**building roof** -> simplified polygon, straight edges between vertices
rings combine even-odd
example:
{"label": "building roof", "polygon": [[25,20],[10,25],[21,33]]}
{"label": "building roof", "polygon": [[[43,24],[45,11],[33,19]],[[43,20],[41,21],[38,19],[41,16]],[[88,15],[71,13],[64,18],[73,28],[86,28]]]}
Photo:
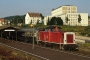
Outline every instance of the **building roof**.
{"label": "building roof", "polygon": [[41,17],[40,13],[28,12],[29,16],[32,17]]}
{"label": "building roof", "polygon": [[19,28],[13,27],[8,27],[2,26],[4,27],[0,27],[0,31],[9,30],[16,30],[14,31],[19,30]]}
{"label": "building roof", "polygon": [[4,22],[4,18],[0,18],[0,21],[3,22]]}
{"label": "building roof", "polygon": [[53,11],[63,6],[75,6],[73,5],[63,5],[58,7],[54,9],[51,10]]}

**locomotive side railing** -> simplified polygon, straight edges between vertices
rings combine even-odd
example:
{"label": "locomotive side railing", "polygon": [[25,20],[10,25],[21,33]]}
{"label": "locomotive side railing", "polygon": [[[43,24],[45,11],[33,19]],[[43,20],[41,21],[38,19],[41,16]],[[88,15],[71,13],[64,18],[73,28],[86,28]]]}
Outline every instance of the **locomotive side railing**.
{"label": "locomotive side railing", "polygon": [[37,32],[32,33],[34,32],[26,32],[22,34],[22,36],[29,37],[36,37],[37,36]]}

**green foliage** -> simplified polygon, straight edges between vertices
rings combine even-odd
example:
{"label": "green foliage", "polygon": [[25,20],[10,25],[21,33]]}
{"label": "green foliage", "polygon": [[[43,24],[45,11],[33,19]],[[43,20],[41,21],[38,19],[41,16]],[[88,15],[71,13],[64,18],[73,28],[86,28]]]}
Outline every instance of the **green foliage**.
{"label": "green foliage", "polygon": [[39,23],[34,26],[36,27],[41,27],[45,25],[41,23],[40,23]]}
{"label": "green foliage", "polygon": [[81,19],[82,21],[81,16],[79,13],[78,18],[78,22],[81,23]]}
{"label": "green foliage", "polygon": [[49,25],[56,25],[56,17],[52,17],[49,23]]}
{"label": "green foliage", "polygon": [[37,24],[41,24],[38,22],[41,20],[37,20]]}
{"label": "green foliage", "polygon": [[90,36],[90,26],[86,26],[88,27],[85,27],[83,31],[81,31],[81,33],[83,36],[87,36],[85,35]]}
{"label": "green foliage", "polygon": [[48,23],[46,24],[51,25],[63,25],[63,22],[61,18],[59,17],[52,17],[50,21],[48,18]]}
{"label": "green foliage", "polygon": [[71,32],[75,32],[79,34],[79,35],[86,36],[90,36],[90,26],[62,26],[60,27],[64,30],[62,31]]}
{"label": "green foliage", "polygon": [[50,24],[48,19],[47,25],[49,25]]}
{"label": "green foliage", "polygon": [[67,24],[69,20],[68,17],[66,17],[65,21]]}
{"label": "green foliage", "polygon": [[15,16],[11,16],[3,18],[6,20],[10,20],[11,22],[10,21],[11,25],[18,25],[16,24],[20,23],[24,24],[25,20],[25,15],[20,15],[22,16],[16,15]]}
{"label": "green foliage", "polygon": [[43,21],[44,17],[40,12],[40,17],[41,15]]}
{"label": "green foliage", "polygon": [[61,26],[64,31],[73,32],[79,32],[84,31],[85,27],[81,26]]}
{"label": "green foliage", "polygon": [[57,24],[58,25],[63,25],[63,22],[61,18],[59,17],[56,18]]}
{"label": "green foliage", "polygon": [[79,48],[79,51],[84,52],[90,55],[90,43],[85,43],[83,44],[78,44]]}
{"label": "green foliage", "polygon": [[90,18],[90,16],[87,17]]}
{"label": "green foliage", "polygon": [[32,23],[32,19],[30,23],[31,25]]}
{"label": "green foliage", "polygon": [[30,25],[28,23],[27,25],[23,25],[20,27],[25,28],[30,28]]}
{"label": "green foliage", "polygon": [[85,44],[80,44],[78,45],[80,49],[90,49],[90,43],[83,43]]}
{"label": "green foliage", "polygon": [[87,26],[85,29],[85,30],[88,34],[90,31],[90,26]]}
{"label": "green foliage", "polygon": [[47,25],[51,24],[50,23],[49,16],[48,19]]}

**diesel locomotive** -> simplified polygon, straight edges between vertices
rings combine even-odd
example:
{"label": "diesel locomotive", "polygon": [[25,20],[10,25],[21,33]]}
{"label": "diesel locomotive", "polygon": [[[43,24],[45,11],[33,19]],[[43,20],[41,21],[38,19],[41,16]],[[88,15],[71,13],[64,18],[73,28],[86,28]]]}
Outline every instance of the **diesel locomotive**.
{"label": "diesel locomotive", "polygon": [[44,31],[39,31],[38,38],[37,40],[38,44],[43,45],[54,47],[55,47],[66,50],[77,50],[78,48],[78,47],[75,41],[75,33],[73,32],[64,32],[61,27],[55,26],[49,26],[51,27],[47,27]]}

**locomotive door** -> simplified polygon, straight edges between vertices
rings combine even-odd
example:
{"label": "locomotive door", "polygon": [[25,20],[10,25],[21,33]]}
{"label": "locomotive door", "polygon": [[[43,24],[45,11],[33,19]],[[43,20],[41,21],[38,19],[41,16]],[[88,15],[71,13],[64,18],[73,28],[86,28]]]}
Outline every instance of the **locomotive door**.
{"label": "locomotive door", "polygon": [[64,35],[64,44],[75,44],[75,34],[72,32],[65,32]]}

